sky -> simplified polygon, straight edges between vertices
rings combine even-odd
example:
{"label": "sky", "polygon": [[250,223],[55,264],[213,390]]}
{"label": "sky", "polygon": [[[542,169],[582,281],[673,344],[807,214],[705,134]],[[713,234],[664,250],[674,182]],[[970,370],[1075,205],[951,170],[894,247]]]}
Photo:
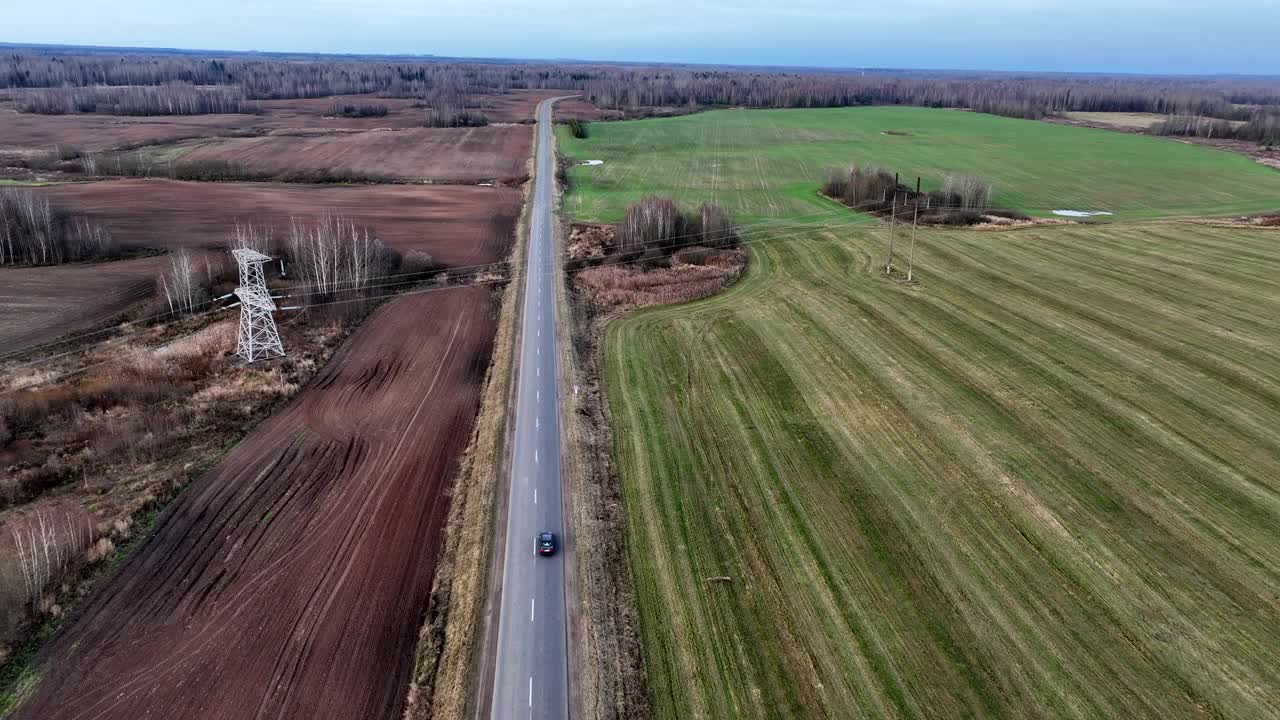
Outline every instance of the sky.
{"label": "sky", "polygon": [[923,68],[1097,72],[1280,74],[1280,0],[997,0],[973,3],[937,0],[819,2],[815,0],[655,0],[642,4],[600,0],[544,0],[538,3],[498,0],[223,0],[208,3],[176,0],[58,0],[54,2],[0,0],[0,42],[346,53],[430,54],[451,56],[840,67]]}

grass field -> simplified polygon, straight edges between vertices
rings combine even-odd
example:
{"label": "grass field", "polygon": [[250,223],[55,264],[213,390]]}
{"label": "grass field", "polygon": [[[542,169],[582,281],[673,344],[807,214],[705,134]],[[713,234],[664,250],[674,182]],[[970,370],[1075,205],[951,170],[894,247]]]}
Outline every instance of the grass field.
{"label": "grass field", "polygon": [[648,667],[658,717],[895,717],[1280,717],[1280,534],[1280,334],[1279,233],[1165,224],[1117,225],[1004,233],[937,233],[916,254],[922,282],[913,288],[882,279],[883,230],[824,233],[758,246],[748,276],[726,295],[703,302],[642,312],[613,324],[604,353]]}
{"label": "grass field", "polygon": [[[852,224],[774,232],[751,228],[751,265],[739,284],[715,299],[639,312],[611,324],[602,348],[647,669],[657,718],[923,717],[1280,718],[1280,396],[1280,232],[1141,220],[999,232],[922,231],[915,258],[918,284],[909,286],[882,277],[887,228]],[[861,151],[903,171],[976,170],[1003,183],[1017,181],[1029,208],[1056,194],[1079,200],[1131,191],[1135,176],[1160,175],[1127,202],[1134,215],[1224,211],[1208,193],[1229,193],[1231,208],[1274,209],[1277,174],[1237,157],[1150,138],[951,112],[889,108],[827,111],[723,112],[666,120],[591,126],[590,140],[562,145],[573,158],[604,158],[605,166],[575,168],[564,206],[575,219],[613,220],[629,200],[652,191],[721,202],[749,220],[833,210],[813,193],[827,166]],[[911,136],[878,136],[879,128],[916,132]],[[841,140],[835,122],[854,128]]]}
{"label": "grass field", "polygon": [[[568,176],[574,191],[565,198],[565,212],[578,219],[619,220],[625,204],[650,193],[667,194],[689,202],[717,201],[743,220],[831,211],[814,193],[831,171],[856,162],[873,162],[900,173],[906,182],[922,175],[926,189],[938,187],[947,173],[974,172],[995,184],[994,202],[1044,216],[1052,209],[1111,210],[1121,219],[1172,215],[1243,213],[1280,207],[1280,173],[1239,155],[1169,140],[957,111],[902,107],[872,107],[810,110],[722,110],[666,119],[590,124],[588,139],[575,139],[562,127],[557,139],[562,152],[575,159],[601,159],[604,165],[571,167]],[[886,135],[885,131],[905,132],[909,135]]]}

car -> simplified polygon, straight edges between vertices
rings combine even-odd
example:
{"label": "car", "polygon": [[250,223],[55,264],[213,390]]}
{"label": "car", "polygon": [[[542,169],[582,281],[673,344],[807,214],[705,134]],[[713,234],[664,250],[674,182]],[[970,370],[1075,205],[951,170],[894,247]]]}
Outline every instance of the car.
{"label": "car", "polygon": [[535,536],[535,548],[538,555],[545,556],[552,556],[556,551],[556,538],[555,534],[549,531],[544,531]]}

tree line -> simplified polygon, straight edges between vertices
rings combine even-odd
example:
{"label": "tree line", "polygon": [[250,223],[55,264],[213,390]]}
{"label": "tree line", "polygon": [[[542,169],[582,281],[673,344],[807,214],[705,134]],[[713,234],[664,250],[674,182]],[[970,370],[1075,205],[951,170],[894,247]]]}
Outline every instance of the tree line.
{"label": "tree line", "polygon": [[1270,114],[1260,113],[1246,122],[1240,123],[1214,117],[1175,115],[1150,127],[1147,132],[1154,135],[1192,137],[1210,139],[1231,139],[1255,142],[1267,146],[1280,145],[1280,113]]}
{"label": "tree line", "polygon": [[854,165],[846,171],[832,174],[821,189],[823,194],[853,209],[879,216],[887,216],[902,221],[917,221],[937,225],[971,225],[979,223],[992,216],[1013,220],[1029,220],[1028,216],[1012,209],[991,207],[993,191],[990,182],[968,172],[946,175],[942,189],[922,192],[900,182],[897,175],[879,167]]}
{"label": "tree line", "polygon": [[69,213],[51,205],[47,199],[29,191],[0,187],[0,266],[25,265],[48,265],[87,259],[115,257],[120,253],[107,229],[86,217]]}
{"label": "tree line", "polygon": [[235,87],[220,87],[208,88],[170,83],[159,86],[50,88],[22,93],[15,104],[20,112],[51,115],[82,113],[98,113],[127,116],[195,115],[205,114],[244,113],[255,114],[261,111],[258,104],[246,99],[242,90]]}
{"label": "tree line", "polygon": [[328,58],[287,60],[260,56],[206,57],[191,55],[84,53],[25,50],[0,56],[0,87],[20,90],[116,86],[217,86],[238,88],[245,100],[322,97],[343,94],[377,94],[387,97],[446,99],[457,94],[470,95],[518,89],[561,89],[578,91],[600,108],[637,112],[654,108],[691,109],[719,106],[766,108],[804,108],[891,104],[957,108],[1030,119],[1074,111],[1139,112],[1251,121],[1260,115],[1280,113],[1280,82],[1269,79],[974,73],[874,70],[868,74],[820,70],[797,72],[682,67],[641,67],[589,64],[558,64]]}

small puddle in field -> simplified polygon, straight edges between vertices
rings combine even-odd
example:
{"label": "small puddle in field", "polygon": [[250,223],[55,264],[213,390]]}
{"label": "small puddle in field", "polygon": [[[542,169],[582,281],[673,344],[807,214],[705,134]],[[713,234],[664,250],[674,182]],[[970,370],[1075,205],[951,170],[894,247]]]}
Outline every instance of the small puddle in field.
{"label": "small puddle in field", "polygon": [[1087,217],[1113,215],[1113,213],[1106,211],[1091,211],[1069,210],[1058,209],[1051,212],[1056,215],[1070,217]]}
{"label": "small puddle in field", "polygon": [[579,164],[590,166],[601,165],[605,162],[602,160],[586,160]]}

